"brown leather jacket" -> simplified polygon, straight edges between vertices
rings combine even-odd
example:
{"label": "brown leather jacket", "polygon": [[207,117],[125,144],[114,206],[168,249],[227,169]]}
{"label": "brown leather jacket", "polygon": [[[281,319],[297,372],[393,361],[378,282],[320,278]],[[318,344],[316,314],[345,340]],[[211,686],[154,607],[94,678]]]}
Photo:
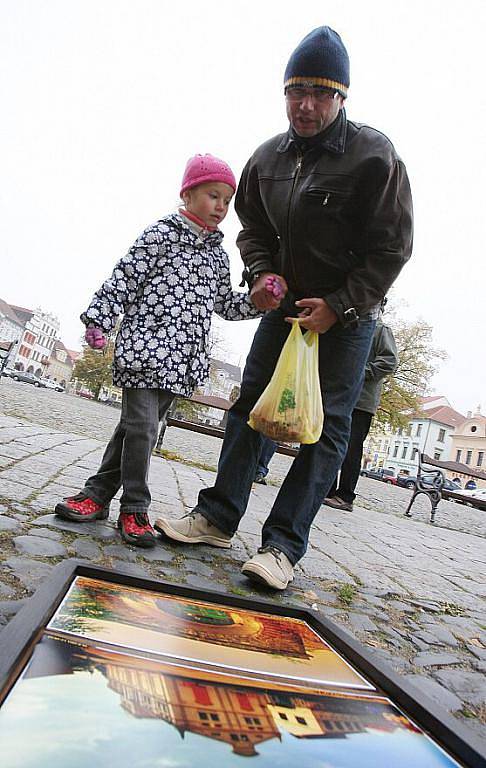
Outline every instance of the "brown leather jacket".
{"label": "brown leather jacket", "polygon": [[375,129],[349,121],[342,109],[333,124],[302,153],[290,131],[272,138],[258,148],[245,167],[238,188],[235,207],[243,227],[237,240],[250,282],[254,275],[263,271],[274,271],[284,276],[295,298],[324,297],[337,313],[341,322],[345,322],[344,312],[353,306],[361,317],[380,303],[411,254],[412,246],[412,201],[406,169],[388,138]]}

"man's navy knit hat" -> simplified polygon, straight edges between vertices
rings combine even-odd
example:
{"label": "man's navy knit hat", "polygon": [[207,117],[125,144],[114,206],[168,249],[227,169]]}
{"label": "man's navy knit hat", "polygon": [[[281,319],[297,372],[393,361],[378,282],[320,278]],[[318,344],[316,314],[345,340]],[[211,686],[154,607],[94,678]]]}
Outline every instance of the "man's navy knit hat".
{"label": "man's navy knit hat", "polygon": [[342,96],[346,97],[350,81],[349,68],[349,58],[340,36],[328,26],[322,26],[315,29],[304,38],[293,52],[286,67],[284,78],[284,87],[297,86],[307,87],[318,86],[336,89]]}

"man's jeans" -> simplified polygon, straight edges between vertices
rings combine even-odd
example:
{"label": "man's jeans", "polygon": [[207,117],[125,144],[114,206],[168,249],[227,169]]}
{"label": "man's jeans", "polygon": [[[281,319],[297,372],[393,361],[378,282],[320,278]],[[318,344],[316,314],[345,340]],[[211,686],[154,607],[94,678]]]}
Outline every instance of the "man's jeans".
{"label": "man's jeans", "polygon": [[[345,328],[337,324],[319,337],[319,369],[325,416],[324,427],[320,440],[316,444],[302,446],[282,485],[262,531],[262,546],[274,545],[284,552],[294,564],[305,554],[312,522],[336,475],[345,455],[350,431],[351,415],[362,388],[365,364],[368,356],[376,321],[371,319],[362,319],[356,328]],[[228,413],[228,421],[219,462],[215,486],[201,491],[195,509],[226,534],[233,536],[246,509],[264,439],[262,435],[248,426],[247,422],[250,411],[272,376],[280,353],[291,327],[285,320],[282,310],[275,310],[265,315],[258,328],[244,370],[240,396]]]}
{"label": "man's jeans", "polygon": [[167,411],[174,397],[173,393],[158,389],[147,389],[125,388],[123,392],[121,418],[105,450],[101,464],[96,474],[90,477],[85,484],[84,492],[95,501],[104,505],[108,504],[122,485],[123,491],[120,501],[120,512],[147,512],[151,501],[151,497],[147,482],[152,451],[157,441],[159,423]]}
{"label": "man's jeans", "polygon": [[344,501],[348,503],[352,503],[356,497],[355,490],[360,471],[363,451],[363,444],[368,434],[373,417],[372,413],[357,409],[353,409],[351,431],[345,458],[341,467],[339,478],[339,485],[336,477],[328,493],[330,497],[337,496]]}

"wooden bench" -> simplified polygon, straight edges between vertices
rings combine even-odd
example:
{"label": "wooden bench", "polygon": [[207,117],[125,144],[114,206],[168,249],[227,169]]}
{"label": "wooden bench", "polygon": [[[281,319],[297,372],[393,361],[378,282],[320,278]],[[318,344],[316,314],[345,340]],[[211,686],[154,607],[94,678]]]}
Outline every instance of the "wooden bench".
{"label": "wooden bench", "polygon": [[[215,437],[222,439],[224,438],[225,430],[223,427],[200,423],[178,418],[168,415],[160,430],[156,448],[156,452],[161,450],[166,428],[169,427],[176,427]],[[187,399],[196,404],[219,409],[224,412],[228,411],[232,404],[231,402],[221,397],[197,394]],[[279,453],[293,457],[297,455],[299,449],[285,444],[278,444],[277,451]]]}

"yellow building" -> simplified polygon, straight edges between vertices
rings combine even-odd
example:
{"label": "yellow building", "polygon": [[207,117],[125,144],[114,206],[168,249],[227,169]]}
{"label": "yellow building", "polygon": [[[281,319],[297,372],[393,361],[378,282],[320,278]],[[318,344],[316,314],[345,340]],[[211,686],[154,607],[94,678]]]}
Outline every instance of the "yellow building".
{"label": "yellow building", "polygon": [[486,417],[482,415],[479,406],[475,414],[468,412],[466,420],[457,427],[451,438],[452,442],[451,459],[457,466],[457,476],[464,480],[473,478],[478,487],[486,488]]}

